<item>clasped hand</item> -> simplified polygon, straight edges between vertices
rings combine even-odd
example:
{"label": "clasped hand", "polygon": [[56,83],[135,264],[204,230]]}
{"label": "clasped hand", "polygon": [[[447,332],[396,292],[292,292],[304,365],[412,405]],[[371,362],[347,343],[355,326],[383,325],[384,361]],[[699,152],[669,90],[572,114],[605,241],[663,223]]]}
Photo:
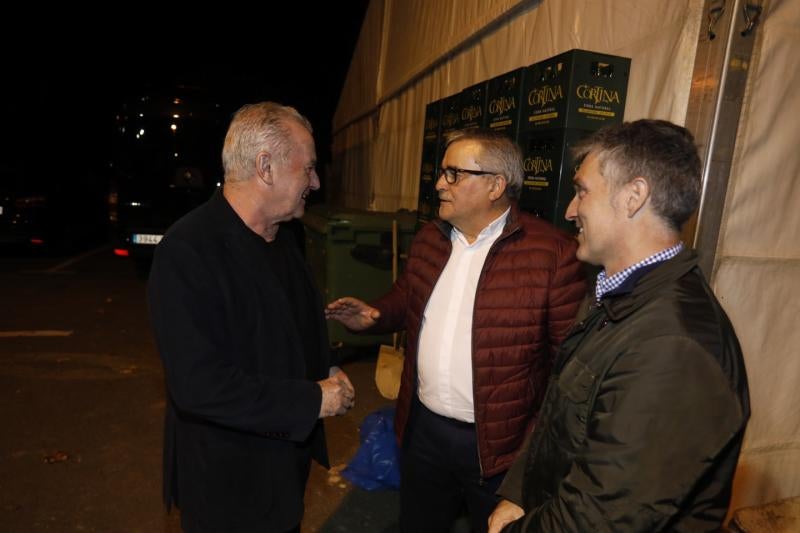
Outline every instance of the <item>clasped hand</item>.
{"label": "clasped hand", "polygon": [[337,368],[331,370],[331,374],[329,378],[317,382],[322,390],[322,399],[319,417],[322,418],[337,415],[342,415],[355,405],[355,392],[352,384],[344,371]]}

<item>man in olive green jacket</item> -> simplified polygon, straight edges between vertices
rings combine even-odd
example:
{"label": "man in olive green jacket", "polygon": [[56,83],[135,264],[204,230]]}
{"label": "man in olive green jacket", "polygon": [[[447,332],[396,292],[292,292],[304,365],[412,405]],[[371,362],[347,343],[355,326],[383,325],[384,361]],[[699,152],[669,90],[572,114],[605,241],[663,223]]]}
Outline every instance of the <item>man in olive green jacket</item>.
{"label": "man in olive green jacket", "polygon": [[576,194],[565,215],[578,226],[578,258],[603,267],[592,299],[562,345],[553,370],[537,426],[498,490],[503,499],[490,518],[490,532],[553,531],[700,531],[717,529],[724,519],[730,498],[731,485],[749,412],[747,381],[741,351],[733,328],[698,268],[696,256],[679,241],[680,228],[698,205],[701,166],[691,133],[666,121],[642,120],[599,131],[575,150],[582,162],[574,180]]}

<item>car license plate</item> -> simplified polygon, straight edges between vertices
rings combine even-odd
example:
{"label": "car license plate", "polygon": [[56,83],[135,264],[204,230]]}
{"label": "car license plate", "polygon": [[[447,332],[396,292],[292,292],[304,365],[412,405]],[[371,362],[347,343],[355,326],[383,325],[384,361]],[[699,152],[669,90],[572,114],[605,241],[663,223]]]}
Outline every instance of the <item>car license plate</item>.
{"label": "car license plate", "polygon": [[155,245],[159,243],[163,236],[164,235],[152,234],[132,234],[132,241],[134,244]]}

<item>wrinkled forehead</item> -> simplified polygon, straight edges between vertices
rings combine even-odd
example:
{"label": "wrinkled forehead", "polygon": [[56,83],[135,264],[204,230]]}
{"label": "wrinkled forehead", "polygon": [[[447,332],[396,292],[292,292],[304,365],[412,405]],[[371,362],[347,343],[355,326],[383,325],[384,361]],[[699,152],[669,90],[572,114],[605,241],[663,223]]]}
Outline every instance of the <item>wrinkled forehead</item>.
{"label": "wrinkled forehead", "polygon": [[315,158],[315,144],[312,133],[303,125],[299,121],[291,120],[286,124],[290,135],[291,149],[291,153],[297,153],[306,158]]}
{"label": "wrinkled forehead", "polygon": [[448,145],[444,155],[444,159],[475,161],[479,160],[482,152],[482,148],[479,142],[472,140],[459,140],[457,139]]}

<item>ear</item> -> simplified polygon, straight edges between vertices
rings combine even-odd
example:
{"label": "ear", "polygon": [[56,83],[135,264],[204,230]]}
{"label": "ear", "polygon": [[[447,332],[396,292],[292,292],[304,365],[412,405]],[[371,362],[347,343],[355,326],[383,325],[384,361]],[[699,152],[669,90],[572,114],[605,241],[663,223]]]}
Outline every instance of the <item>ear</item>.
{"label": "ear", "polygon": [[649,182],[643,177],[640,176],[635,178],[625,186],[626,193],[625,204],[626,213],[629,218],[633,218],[647,203],[650,196],[650,189]]}
{"label": "ear", "polygon": [[493,181],[492,179],[489,195],[490,201],[496,201],[504,195],[507,186],[507,182],[505,176],[501,175],[495,175]]}
{"label": "ear", "polygon": [[271,161],[271,157],[269,153],[261,150],[256,156],[256,172],[261,180],[270,185],[272,184]]}

